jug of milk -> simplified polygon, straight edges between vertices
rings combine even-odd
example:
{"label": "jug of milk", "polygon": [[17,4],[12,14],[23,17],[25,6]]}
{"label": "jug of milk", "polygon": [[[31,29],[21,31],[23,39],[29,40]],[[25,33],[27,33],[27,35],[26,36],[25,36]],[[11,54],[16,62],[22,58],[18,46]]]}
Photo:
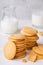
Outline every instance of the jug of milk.
{"label": "jug of milk", "polygon": [[18,21],[15,15],[15,7],[11,6],[7,7],[4,7],[3,16],[1,22],[1,28],[2,32],[7,33],[15,33],[18,29]]}

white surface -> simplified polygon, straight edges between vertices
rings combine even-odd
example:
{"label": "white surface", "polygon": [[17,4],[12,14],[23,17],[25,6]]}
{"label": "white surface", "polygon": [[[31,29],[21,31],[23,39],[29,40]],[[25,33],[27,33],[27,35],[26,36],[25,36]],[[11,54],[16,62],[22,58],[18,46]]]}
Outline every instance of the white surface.
{"label": "white surface", "polygon": [[[34,63],[29,61],[25,63],[22,62],[22,59],[20,59],[8,60],[4,57],[3,50],[4,44],[7,42],[8,38],[9,35],[5,34],[4,35],[1,31],[0,34],[0,65],[43,65],[43,60],[39,60]],[[27,21],[23,21],[19,23],[19,29],[23,27],[21,26],[27,25],[28,26],[32,26],[31,23],[32,22]],[[43,43],[43,37],[39,37],[41,38],[38,40],[38,43]],[[40,29],[39,28],[39,30],[40,30]],[[27,57],[26,56],[26,58],[27,58]]]}

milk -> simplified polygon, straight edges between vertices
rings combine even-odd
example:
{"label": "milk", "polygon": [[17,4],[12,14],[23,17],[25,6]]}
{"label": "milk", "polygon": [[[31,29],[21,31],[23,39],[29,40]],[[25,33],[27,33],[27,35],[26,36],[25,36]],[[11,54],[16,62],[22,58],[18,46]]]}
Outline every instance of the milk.
{"label": "milk", "polygon": [[5,16],[3,20],[1,22],[1,28],[2,32],[7,33],[15,33],[18,29],[18,20],[16,18],[10,17]]}
{"label": "milk", "polygon": [[36,26],[40,28],[43,28],[43,12],[36,12],[38,13],[33,13],[32,16],[32,23],[35,27]]}

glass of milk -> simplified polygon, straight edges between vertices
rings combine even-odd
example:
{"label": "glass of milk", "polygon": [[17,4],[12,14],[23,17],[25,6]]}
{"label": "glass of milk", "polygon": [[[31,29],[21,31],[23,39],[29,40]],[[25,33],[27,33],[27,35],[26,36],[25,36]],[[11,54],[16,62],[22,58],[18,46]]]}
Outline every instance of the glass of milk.
{"label": "glass of milk", "polygon": [[1,22],[1,28],[2,32],[7,33],[15,33],[18,29],[18,21],[16,17],[15,10],[16,8],[14,6],[10,6],[8,7],[4,7],[3,10],[3,16]]}
{"label": "glass of milk", "polygon": [[32,13],[32,23],[34,26],[39,28],[43,28],[43,11],[34,11],[36,12]]}

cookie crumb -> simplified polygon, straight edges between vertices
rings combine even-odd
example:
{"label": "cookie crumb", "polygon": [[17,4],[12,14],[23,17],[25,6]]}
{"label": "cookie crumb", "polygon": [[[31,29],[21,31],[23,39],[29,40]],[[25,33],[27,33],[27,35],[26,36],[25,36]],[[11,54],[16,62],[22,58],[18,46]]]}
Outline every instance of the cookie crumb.
{"label": "cookie crumb", "polygon": [[25,59],[23,59],[22,62],[24,62],[24,63],[28,61]]}

